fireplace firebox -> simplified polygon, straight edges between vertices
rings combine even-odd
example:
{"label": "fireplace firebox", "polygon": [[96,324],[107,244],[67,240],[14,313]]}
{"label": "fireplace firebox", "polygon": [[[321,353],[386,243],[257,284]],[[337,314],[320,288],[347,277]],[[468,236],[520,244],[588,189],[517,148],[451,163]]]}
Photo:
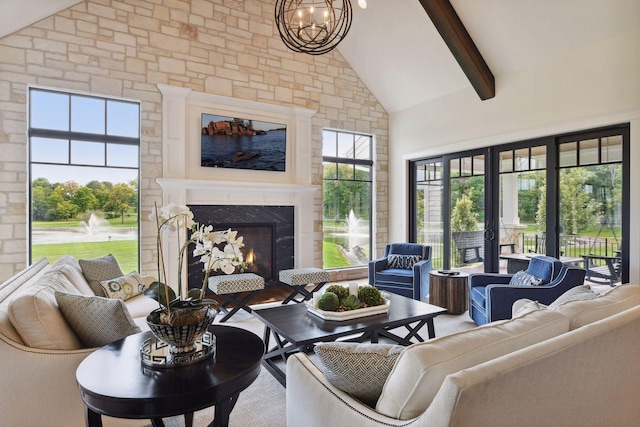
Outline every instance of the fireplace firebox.
{"label": "fireplace firebox", "polygon": [[[236,236],[242,236],[244,245],[242,252],[246,267],[245,271],[257,274],[264,278],[266,285],[277,283],[279,270],[294,268],[294,206],[256,206],[234,205],[189,205],[196,222],[213,226],[215,230],[222,230],[231,229],[238,232]],[[188,280],[190,288],[200,288],[204,276],[202,265],[191,251],[188,255]],[[212,275],[225,273],[212,271]]]}

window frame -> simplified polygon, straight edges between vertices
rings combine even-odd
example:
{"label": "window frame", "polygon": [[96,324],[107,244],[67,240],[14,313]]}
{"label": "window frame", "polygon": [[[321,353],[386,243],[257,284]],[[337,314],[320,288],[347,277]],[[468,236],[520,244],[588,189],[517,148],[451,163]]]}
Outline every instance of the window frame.
{"label": "window frame", "polygon": [[[375,218],[374,217],[375,213],[373,208],[375,192],[375,181],[374,177],[375,173],[374,151],[375,140],[374,135],[365,133],[331,128],[322,128],[323,153],[322,160],[323,182],[323,188],[325,181],[364,182],[369,183],[369,203],[368,207],[369,213],[369,223],[368,227],[369,241],[369,262],[373,257],[374,245],[375,243],[373,234]],[[345,134],[353,137],[353,158],[339,156],[340,134]],[[326,142],[324,136],[325,132],[334,132],[336,137],[335,140],[335,156],[325,156],[324,151]],[[368,159],[358,158],[356,147],[358,137],[364,137],[369,139]],[[352,179],[348,179],[340,178],[337,167],[344,164],[353,166],[354,174]],[[369,168],[368,180],[355,179],[355,172],[358,166],[364,166]],[[336,165],[336,171],[335,178],[324,178],[324,167],[327,162]],[[339,269],[360,268],[367,267],[367,263],[348,266],[336,267],[331,269]],[[322,211],[324,223],[324,189],[323,191]],[[324,224],[323,225],[323,236],[324,234]],[[324,254],[323,256],[323,265],[324,263]]]}
{"label": "window frame", "polygon": [[[32,184],[33,172],[33,165],[44,165],[64,167],[78,167],[135,170],[138,185],[136,210],[138,218],[137,247],[137,269],[140,269],[141,258],[140,254],[141,236],[140,188],[141,174],[141,102],[136,100],[107,96],[90,94],[68,90],[47,88],[36,86],[28,86],[27,91],[27,168],[28,176],[27,180],[28,212],[27,218],[28,234],[28,251],[27,256],[29,263],[33,263],[33,238],[32,234],[33,228],[33,188]],[[68,108],[68,130],[60,130],[36,127],[32,127],[33,108],[32,95],[35,91],[63,95],[69,97]],[[104,134],[72,131],[72,97],[97,99],[104,101]],[[138,125],[137,137],[114,135],[108,134],[108,101],[121,103],[136,104],[138,116],[137,121]],[[32,138],[41,138],[63,140],[67,140],[67,163],[54,162],[33,161],[33,149]],[[104,164],[93,164],[73,163],[71,154],[72,144],[77,141],[103,144],[104,154]],[[138,151],[136,166],[119,166],[109,165],[108,149],[110,145],[136,146]]]}

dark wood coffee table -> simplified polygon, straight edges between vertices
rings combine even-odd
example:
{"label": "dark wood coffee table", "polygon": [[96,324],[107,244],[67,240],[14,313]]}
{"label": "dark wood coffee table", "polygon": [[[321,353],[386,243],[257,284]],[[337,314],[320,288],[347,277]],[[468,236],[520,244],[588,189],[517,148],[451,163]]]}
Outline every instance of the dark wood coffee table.
{"label": "dark wood coffee table", "polygon": [[[390,304],[388,313],[342,321],[328,321],[308,312],[305,304],[292,304],[263,309],[254,310],[253,315],[265,324],[264,340],[267,351],[263,357],[263,364],[282,384],[286,386],[286,374],[275,362],[284,361],[292,353],[309,350],[318,342],[331,342],[343,337],[354,336],[350,341],[362,342],[368,340],[375,343],[381,336],[403,345],[410,345],[412,340],[425,341],[419,334],[420,329],[426,324],[429,338],[435,338],[435,333],[433,319],[447,309],[394,294],[389,294]],[[272,334],[276,345],[270,349],[269,345]]]}
{"label": "dark wood coffee table", "polygon": [[85,414],[87,427],[102,427],[101,415],[131,419],[151,419],[154,426],[164,426],[162,418],[184,414],[187,427],[193,423],[193,412],[215,405],[215,418],[210,426],[227,426],[230,414],[241,391],[247,388],[258,376],[265,347],[261,339],[249,331],[232,327],[213,325],[209,329],[216,337],[216,358],[210,358],[188,366],[173,368],[151,368],[141,364],[140,345],[152,333],[146,332],[129,336],[99,349],[87,357],[77,368],[76,377],[86,409]]}

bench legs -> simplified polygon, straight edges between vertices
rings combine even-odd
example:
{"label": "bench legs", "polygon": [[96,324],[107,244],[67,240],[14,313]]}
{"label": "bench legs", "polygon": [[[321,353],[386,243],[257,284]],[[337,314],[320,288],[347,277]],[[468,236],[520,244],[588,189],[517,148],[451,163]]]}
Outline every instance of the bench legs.
{"label": "bench legs", "polygon": [[[252,309],[248,306],[248,302],[259,292],[259,290],[251,291],[240,300],[241,292],[230,294],[225,294],[217,295],[224,299],[223,303],[218,307],[222,312],[226,313],[224,317],[220,321],[221,323],[226,321],[238,311],[242,309],[248,312],[248,313],[252,313]],[[231,305],[233,304],[234,306],[230,311],[226,308]]]}
{"label": "bench legs", "polygon": [[[292,289],[291,293],[281,304],[286,304],[292,301],[299,303],[310,300],[313,296],[313,293],[318,291],[328,282],[321,282],[316,284],[314,288],[310,291],[305,288],[309,284],[299,285],[287,285]],[[297,295],[302,295],[302,299],[296,299]]]}

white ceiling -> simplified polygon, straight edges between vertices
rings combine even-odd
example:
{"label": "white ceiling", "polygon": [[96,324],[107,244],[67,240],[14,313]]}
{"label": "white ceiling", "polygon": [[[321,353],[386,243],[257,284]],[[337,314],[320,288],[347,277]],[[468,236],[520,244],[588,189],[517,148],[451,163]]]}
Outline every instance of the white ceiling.
{"label": "white ceiling", "polygon": [[[546,62],[576,49],[640,27],[640,0],[450,0],[496,79],[496,96],[500,96],[500,82],[502,76]],[[354,18],[350,33],[337,48],[389,113],[393,113],[471,87],[469,82],[434,27],[418,0],[368,0],[368,8],[362,11],[353,0]],[[79,2],[78,0],[0,0],[0,38]]]}

